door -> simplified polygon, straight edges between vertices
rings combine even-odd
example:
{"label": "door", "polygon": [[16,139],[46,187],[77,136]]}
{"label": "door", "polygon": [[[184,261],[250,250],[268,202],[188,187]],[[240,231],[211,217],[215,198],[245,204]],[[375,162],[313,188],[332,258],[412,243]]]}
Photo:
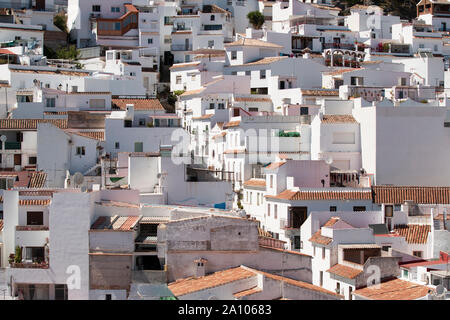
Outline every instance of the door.
{"label": "door", "polygon": [[307,207],[290,207],[288,212],[289,218],[289,226],[292,228],[299,229],[306,219],[307,217]]}
{"label": "door", "polygon": [[36,0],[36,9],[39,10],[44,11],[45,9],[45,1],[47,0]]}
{"label": "door", "polygon": [[14,165],[21,165],[21,154],[15,154],[14,157]]}
{"label": "door", "polygon": [[189,47],[189,39],[185,39],[185,49],[186,51],[190,50]]}

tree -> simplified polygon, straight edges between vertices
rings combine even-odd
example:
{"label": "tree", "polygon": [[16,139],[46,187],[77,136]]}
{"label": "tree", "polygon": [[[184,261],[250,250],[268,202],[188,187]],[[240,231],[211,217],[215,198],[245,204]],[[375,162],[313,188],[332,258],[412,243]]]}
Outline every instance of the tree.
{"label": "tree", "polygon": [[56,58],[59,59],[77,60],[79,57],[80,53],[78,49],[77,49],[75,45],[69,45],[71,46],[61,48],[56,51]]}
{"label": "tree", "polygon": [[252,11],[247,14],[247,17],[250,23],[253,25],[254,29],[261,29],[264,23],[265,22],[264,17],[259,11]]}
{"label": "tree", "polygon": [[62,14],[59,14],[55,16],[53,21],[55,26],[56,26],[62,31],[67,34],[68,34],[67,22],[67,18],[66,16]]}

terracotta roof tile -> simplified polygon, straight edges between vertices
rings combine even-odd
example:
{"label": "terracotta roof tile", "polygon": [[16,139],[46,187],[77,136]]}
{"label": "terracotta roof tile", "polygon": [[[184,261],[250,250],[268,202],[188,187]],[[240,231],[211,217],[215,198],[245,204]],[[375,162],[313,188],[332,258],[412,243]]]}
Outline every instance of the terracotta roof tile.
{"label": "terracotta roof tile", "polygon": [[286,190],[275,196],[268,195],[266,198],[278,199],[289,200],[297,200],[295,201],[304,200],[364,200],[372,200],[372,195],[370,191],[360,190],[351,190],[353,191],[343,189],[341,190],[302,190],[298,191]]}
{"label": "terracotta roof tile", "polygon": [[375,203],[396,204],[403,204],[407,200],[411,200],[418,204],[450,204],[450,187],[428,187],[406,186],[375,186],[372,188],[374,201]]}
{"label": "terracotta roof tile", "polygon": [[19,206],[47,206],[50,204],[51,200],[49,199],[20,199],[19,202]]}
{"label": "terracotta roof tile", "polygon": [[277,56],[275,57],[266,57],[256,61],[243,64],[239,65],[232,65],[229,67],[243,66],[247,66],[260,65],[269,64],[288,58],[284,56]]}
{"label": "terracotta roof tile", "polygon": [[264,169],[269,170],[275,170],[279,168],[285,164],[287,162],[283,161],[285,162],[273,162],[269,165],[264,168]]}
{"label": "terracotta roof tile", "polygon": [[195,95],[199,94],[205,90],[205,88],[202,88],[198,89],[186,91],[179,96],[182,97],[183,97]]}
{"label": "terracotta roof tile", "polygon": [[242,267],[238,267],[216,272],[212,274],[197,278],[192,277],[184,279],[178,280],[174,282],[167,284],[169,288],[175,296],[182,296],[191,293],[207,289],[216,287],[233,282],[250,278],[256,276],[254,272],[248,270]]}
{"label": "terracotta roof tile", "polygon": [[225,154],[243,154],[247,151],[240,149],[229,149],[227,150],[226,150],[222,153]]}
{"label": "terracotta roof tile", "polygon": [[183,63],[175,64],[173,65],[169,68],[170,70],[178,68],[188,67],[192,66],[193,67],[198,65],[202,62],[198,61],[197,62]]}
{"label": "terracotta roof tile", "polygon": [[265,187],[266,185],[266,180],[264,179],[252,179],[245,181],[244,184],[245,187]]}
{"label": "terracotta roof tile", "polygon": [[410,225],[395,226],[394,232],[401,236],[406,238],[406,242],[413,244],[427,244],[428,235],[431,230],[431,225],[426,225],[408,224]]}
{"label": "terracotta roof tile", "polygon": [[212,137],[213,140],[219,139],[224,137],[227,133],[225,131],[223,132],[222,132]]}
{"label": "terracotta roof tile", "polygon": [[352,279],[356,278],[359,274],[363,273],[363,270],[358,269],[339,264],[336,264],[331,268],[326,271],[328,272],[337,275],[341,277]]}
{"label": "terracotta roof tile", "polygon": [[103,131],[78,131],[74,132],[70,132],[70,133],[85,137],[101,141],[105,141],[105,132]]}
{"label": "terracotta roof tile", "polygon": [[337,124],[354,123],[358,123],[352,115],[323,115],[322,123],[329,124]]}
{"label": "terracotta roof tile", "polygon": [[138,216],[131,216],[126,219],[126,220],[119,228],[119,230],[129,230],[133,228],[137,222],[139,218]]}
{"label": "terracotta roof tile", "polygon": [[261,288],[257,287],[253,287],[253,288],[241,291],[233,294],[234,297],[237,298],[241,298],[245,296],[249,296],[263,291]]}
{"label": "terracotta roof tile", "polygon": [[354,294],[373,300],[414,300],[426,296],[430,288],[426,286],[421,285],[411,282],[399,279],[394,279],[389,281],[383,282],[379,284],[378,288],[375,286],[367,287],[360,289],[354,291]]}
{"label": "terracotta roof tile", "polygon": [[328,245],[332,242],[332,238],[324,236],[321,235],[321,230],[318,230],[317,232],[313,234],[313,236],[308,240],[311,242],[318,244],[324,245]]}
{"label": "terracotta roof tile", "polygon": [[213,114],[207,114],[197,117],[192,117],[192,120],[203,120],[210,119],[215,115]]}
{"label": "terracotta roof tile", "polygon": [[224,123],[223,128],[236,127],[240,125],[240,121],[239,120],[237,121],[232,121]]}
{"label": "terracotta roof tile", "polygon": [[0,129],[23,130],[37,130],[38,123],[50,123],[62,129],[67,128],[67,119],[0,119]]}
{"label": "terracotta roof tile", "polygon": [[134,110],[159,110],[163,111],[165,110],[158,99],[112,99],[112,102],[113,106],[122,110],[126,110],[126,105],[129,104],[133,104],[134,106]]}

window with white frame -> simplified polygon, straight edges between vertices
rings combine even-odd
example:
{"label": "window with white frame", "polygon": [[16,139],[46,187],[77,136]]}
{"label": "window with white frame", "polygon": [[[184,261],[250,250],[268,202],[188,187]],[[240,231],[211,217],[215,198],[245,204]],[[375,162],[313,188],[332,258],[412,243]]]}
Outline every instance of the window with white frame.
{"label": "window with white frame", "polygon": [[76,149],[76,155],[83,156],[85,155],[85,146],[77,146]]}

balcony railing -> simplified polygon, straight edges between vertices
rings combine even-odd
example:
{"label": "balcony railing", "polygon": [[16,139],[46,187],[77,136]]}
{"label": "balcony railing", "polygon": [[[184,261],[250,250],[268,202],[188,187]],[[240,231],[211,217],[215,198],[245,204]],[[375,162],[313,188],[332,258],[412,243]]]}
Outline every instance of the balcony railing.
{"label": "balcony railing", "polygon": [[11,269],[12,268],[23,268],[42,269],[47,269],[49,268],[49,264],[46,262],[36,263],[32,262],[16,263],[14,262],[10,264]]}
{"label": "balcony railing", "polygon": [[300,229],[300,227],[295,227],[292,222],[287,221],[289,220],[284,219],[280,219],[280,229],[287,230],[293,230]]}
{"label": "balcony railing", "polygon": [[[5,150],[21,150],[21,142],[5,142]],[[3,149],[3,145],[1,143],[0,145],[0,149]]]}
{"label": "balcony railing", "polygon": [[16,226],[16,231],[48,231],[50,227],[41,225],[37,225],[35,226]]}
{"label": "balcony railing", "polygon": [[165,271],[163,270],[134,270],[136,271],[132,271],[132,282],[137,283],[166,283],[167,281],[167,276]]}
{"label": "balcony railing", "polygon": [[187,45],[183,44],[185,45],[178,45],[174,44],[172,45],[171,46],[171,51],[192,51],[192,44]]}

